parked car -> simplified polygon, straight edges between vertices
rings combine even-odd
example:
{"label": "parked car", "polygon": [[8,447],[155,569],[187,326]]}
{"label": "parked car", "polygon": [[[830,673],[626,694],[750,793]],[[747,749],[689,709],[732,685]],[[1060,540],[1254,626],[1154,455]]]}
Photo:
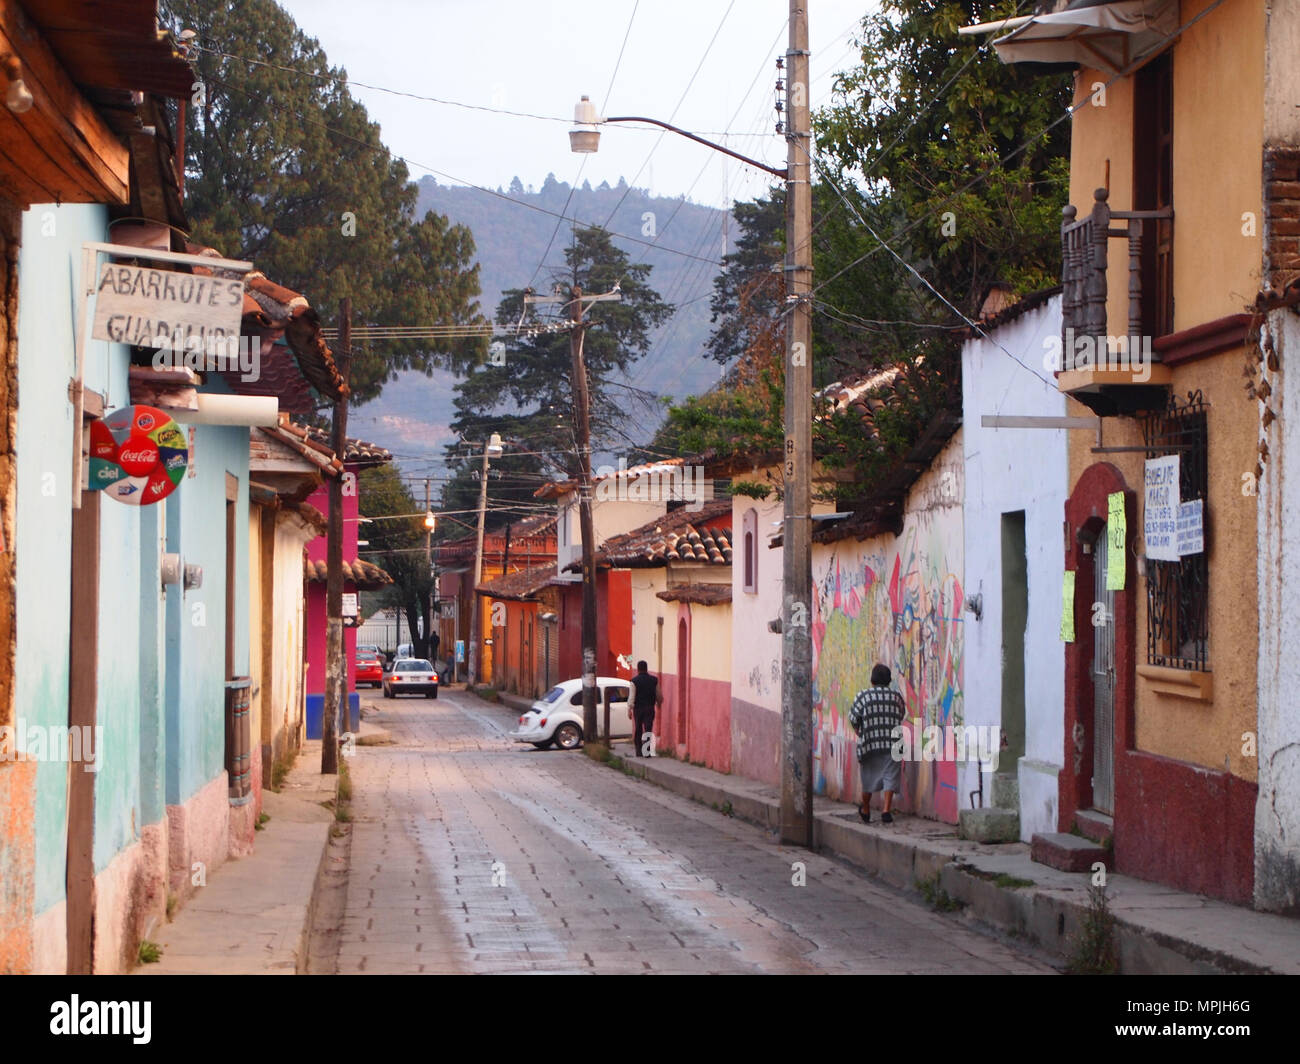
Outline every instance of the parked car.
{"label": "parked car", "polygon": [[[574,749],[584,741],[582,683],[580,678],[563,682],[550,690],[519,718],[518,725],[509,735],[518,742],[530,743],[539,749],[548,749],[553,743],[563,749]],[[597,719],[598,731],[604,728],[604,702],[607,691],[610,697],[610,731],[615,738],[633,735],[633,723],[630,700],[630,681],[615,677],[597,677],[598,700]]]}
{"label": "parked car", "polygon": [[429,698],[438,698],[438,676],[431,663],[423,659],[406,658],[394,662],[391,671],[384,677],[382,685],[384,698],[392,698],[402,694],[423,694]]}
{"label": "parked car", "polygon": [[359,649],[356,657],[355,668],[355,681],[358,687],[365,682],[374,687],[381,687],[384,673],[384,663],[382,657],[377,653],[363,652]]}
{"label": "parked car", "polygon": [[357,657],[368,656],[376,657],[383,661],[384,654],[379,646],[374,644],[358,644],[356,647],[356,653]]}

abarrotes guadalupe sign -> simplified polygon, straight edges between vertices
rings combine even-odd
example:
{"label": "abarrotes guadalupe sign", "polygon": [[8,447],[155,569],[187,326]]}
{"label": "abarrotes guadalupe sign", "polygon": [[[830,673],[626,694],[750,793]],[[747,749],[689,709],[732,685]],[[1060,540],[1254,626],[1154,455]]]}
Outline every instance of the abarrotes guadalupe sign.
{"label": "abarrotes guadalupe sign", "polygon": [[[197,368],[229,358],[238,348],[244,293],[244,280],[108,263],[101,266],[97,287],[92,337],[103,340],[173,352],[177,363]],[[197,355],[204,363],[193,366]]]}
{"label": "abarrotes guadalupe sign", "polygon": [[103,490],[105,494],[125,504],[141,506],[159,502],[171,493],[185,476],[188,458],[187,440],[174,420],[162,410],[143,404],[119,409],[92,423],[90,429],[89,475],[85,483],[89,490]]}

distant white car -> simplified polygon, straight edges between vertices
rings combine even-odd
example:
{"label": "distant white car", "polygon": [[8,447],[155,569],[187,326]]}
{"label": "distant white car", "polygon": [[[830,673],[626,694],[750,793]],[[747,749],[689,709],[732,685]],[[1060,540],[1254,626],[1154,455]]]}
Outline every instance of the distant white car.
{"label": "distant white car", "polygon": [[438,698],[438,676],[431,663],[422,659],[406,658],[394,662],[391,671],[384,676],[382,682],[383,694],[384,698],[392,698],[404,694],[423,694],[428,698]]}
{"label": "distant white car", "polygon": [[[576,749],[583,741],[583,703],[581,678],[563,682],[550,690],[519,718],[519,722],[510,735],[517,742],[530,743],[539,749],[547,749],[553,744],[567,750]],[[612,677],[597,677],[598,700],[597,713],[597,729],[603,731],[605,693],[610,693],[610,730],[614,738],[633,735],[633,725],[630,698],[631,685],[629,680]]]}

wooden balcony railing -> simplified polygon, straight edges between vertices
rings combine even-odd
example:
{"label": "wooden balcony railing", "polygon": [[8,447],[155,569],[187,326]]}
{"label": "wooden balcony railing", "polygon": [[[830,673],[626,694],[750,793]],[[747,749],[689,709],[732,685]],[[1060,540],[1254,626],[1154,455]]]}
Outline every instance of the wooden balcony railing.
{"label": "wooden balcony railing", "polygon": [[[1139,211],[1115,211],[1107,204],[1108,189],[1096,189],[1094,206],[1088,216],[1077,220],[1077,208],[1071,204],[1063,209],[1062,236],[1063,293],[1062,298],[1062,370],[1076,369],[1074,343],[1079,337],[1092,337],[1097,354],[1105,358],[1107,335],[1107,282],[1108,238],[1129,238],[1129,311],[1127,337],[1158,336],[1170,330],[1170,321],[1173,208]],[[1143,284],[1144,272],[1154,281],[1154,308],[1145,310]],[[1148,235],[1148,224],[1156,243],[1152,260],[1144,271],[1144,242]],[[1111,228],[1112,219],[1127,221],[1125,228]]]}

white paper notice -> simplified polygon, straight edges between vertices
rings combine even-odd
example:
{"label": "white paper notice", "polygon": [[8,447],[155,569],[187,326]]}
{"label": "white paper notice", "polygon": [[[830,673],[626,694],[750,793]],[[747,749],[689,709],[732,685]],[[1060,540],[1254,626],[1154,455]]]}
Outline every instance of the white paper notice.
{"label": "white paper notice", "polygon": [[1145,466],[1144,517],[1144,537],[1146,556],[1151,560],[1176,561],[1179,556],[1176,539],[1180,484],[1180,458],[1175,454],[1147,460]]}
{"label": "white paper notice", "polygon": [[1204,549],[1203,499],[1179,504],[1176,522],[1176,547],[1179,556],[1201,553]]}

